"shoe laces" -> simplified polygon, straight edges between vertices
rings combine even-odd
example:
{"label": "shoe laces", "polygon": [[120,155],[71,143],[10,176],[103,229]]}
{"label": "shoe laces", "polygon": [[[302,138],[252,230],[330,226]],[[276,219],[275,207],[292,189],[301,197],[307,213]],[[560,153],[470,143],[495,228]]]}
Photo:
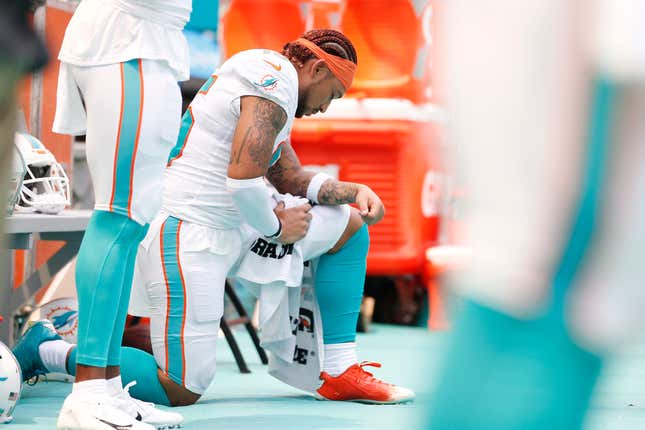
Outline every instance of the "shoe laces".
{"label": "shoe laces", "polygon": [[121,396],[141,408],[142,407],[154,408],[154,403],[148,402],[133,398],[129,393],[129,389],[137,384],[135,379],[124,386]]}
{"label": "shoe laces", "polygon": [[39,371],[35,371],[37,372],[29,379],[24,382],[29,386],[35,386],[39,381],[40,383],[41,376],[45,382],[48,382],[47,373]]}
{"label": "shoe laces", "polygon": [[[363,361],[357,365],[359,370],[360,368],[360,372],[365,374],[368,375],[368,380],[387,385],[392,385],[376,378],[374,376],[372,373],[365,370],[365,367],[372,367],[381,368],[382,366],[380,363],[376,362],[367,361]],[[361,379],[357,376],[357,380]]]}
{"label": "shoe laces", "polygon": [[37,374],[24,382],[29,386],[35,386],[39,381],[40,377],[41,376]]}

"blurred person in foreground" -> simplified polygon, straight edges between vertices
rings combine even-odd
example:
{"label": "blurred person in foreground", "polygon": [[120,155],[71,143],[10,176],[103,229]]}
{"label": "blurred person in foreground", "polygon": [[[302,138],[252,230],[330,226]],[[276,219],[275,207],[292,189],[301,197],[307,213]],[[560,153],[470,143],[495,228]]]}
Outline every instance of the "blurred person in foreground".
{"label": "blurred person in foreground", "polygon": [[[0,177],[0,201],[4,207],[7,201],[6,196],[8,186],[6,175],[11,161],[16,125],[16,98],[17,84],[23,75],[38,70],[46,64],[48,58],[46,48],[42,42],[36,35],[27,22],[28,13],[37,7],[38,2],[19,1],[21,2],[4,2],[0,10]],[[0,218],[0,242],[4,240],[3,231],[5,212],[3,208]],[[4,258],[0,258],[0,273],[5,273],[5,268],[8,263]]]}
{"label": "blurred person in foreground", "polygon": [[470,269],[451,281],[463,298],[440,370],[427,428],[458,430],[570,430],[580,428],[606,354],[642,329],[645,292],[641,285],[645,275],[640,249],[645,241],[645,144],[645,97],[644,2],[599,0],[583,5],[574,2],[490,0],[476,3],[458,0],[447,3],[443,12],[445,84],[450,119],[449,138],[458,150],[455,159],[471,195],[467,218],[473,253]]}

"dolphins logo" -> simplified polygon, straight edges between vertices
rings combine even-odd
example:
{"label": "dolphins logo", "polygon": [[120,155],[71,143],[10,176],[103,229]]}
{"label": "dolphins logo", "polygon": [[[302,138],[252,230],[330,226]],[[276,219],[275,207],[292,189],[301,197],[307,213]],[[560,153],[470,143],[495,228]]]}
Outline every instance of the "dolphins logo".
{"label": "dolphins logo", "polygon": [[264,76],[263,76],[260,82],[254,82],[255,85],[260,87],[267,91],[271,91],[277,87],[278,80],[279,79],[269,74]]}
{"label": "dolphins logo", "polygon": [[55,328],[59,330],[66,326],[71,325],[78,317],[78,312],[71,310],[59,315],[57,315],[52,318],[52,322]]}

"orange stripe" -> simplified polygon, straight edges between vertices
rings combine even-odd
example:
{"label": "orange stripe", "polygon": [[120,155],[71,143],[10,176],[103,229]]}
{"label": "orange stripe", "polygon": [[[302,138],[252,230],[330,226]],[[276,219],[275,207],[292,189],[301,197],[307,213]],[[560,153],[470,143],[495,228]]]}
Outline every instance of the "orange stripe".
{"label": "orange stripe", "polygon": [[213,79],[210,85],[209,85],[208,89],[198,91],[198,94],[202,94],[206,95],[210,90],[217,80],[218,79],[218,75],[212,74],[211,77]]}
{"label": "orange stripe", "polygon": [[128,201],[128,217],[132,219],[131,211],[133,184],[137,151],[139,142],[142,119],[144,100],[144,90],[143,71],[142,60],[138,59],[139,67],[140,89],[140,96],[139,111],[137,128],[135,140],[130,171],[130,183]]}
{"label": "orange stripe", "polygon": [[186,315],[187,297],[185,283],[184,279],[183,272],[180,261],[180,231],[183,220],[179,220],[176,236],[176,246],[177,262],[183,290],[184,297],[183,306],[182,321],[180,337],[180,341],[182,352],[182,385],[185,386],[185,380],[186,364],[184,342],[184,331],[186,319]]}
{"label": "orange stripe", "polygon": [[182,157],[184,149],[185,149],[186,145],[186,143],[189,137],[193,127],[195,123],[195,121],[191,105],[187,108],[191,118],[191,124],[182,144],[182,147],[178,155],[172,159],[168,162],[167,167],[171,166],[172,162]]}
{"label": "orange stripe", "polygon": [[113,172],[113,181],[111,197],[110,201],[109,210],[112,211],[113,209],[113,204],[115,196],[116,184],[116,175],[118,156],[118,152],[120,140],[121,131],[124,109],[125,94],[124,73],[124,64],[120,62],[121,88],[121,104],[116,144],[114,153]]}
{"label": "orange stripe", "polygon": [[14,250],[14,282],[13,287],[14,289],[20,286],[24,282],[25,278],[25,256],[26,250]]}
{"label": "orange stripe", "polygon": [[160,249],[161,263],[167,295],[167,307],[166,311],[165,332],[165,348],[166,352],[165,361],[165,374],[168,375],[169,363],[169,355],[168,330],[170,310],[170,295],[168,277],[166,272],[164,256],[163,237],[164,231],[166,224],[165,220],[161,227],[160,232]]}

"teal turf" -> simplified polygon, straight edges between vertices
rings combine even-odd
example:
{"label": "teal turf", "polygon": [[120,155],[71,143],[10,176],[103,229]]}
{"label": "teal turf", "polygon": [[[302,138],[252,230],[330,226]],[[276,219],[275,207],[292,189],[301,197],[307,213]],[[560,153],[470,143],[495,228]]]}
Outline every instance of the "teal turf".
{"label": "teal turf", "polygon": [[[214,382],[197,405],[172,409],[184,414],[186,420],[185,429],[219,429],[234,430],[238,429],[269,430],[300,429],[315,430],[319,429],[388,428],[394,429],[419,427],[421,411],[427,410],[430,389],[426,386],[428,357],[433,358],[438,348],[438,342],[442,335],[429,333],[421,328],[404,328],[392,326],[373,325],[371,334],[360,334],[357,340],[359,347],[359,359],[380,361],[384,368],[374,369],[375,376],[410,387],[416,391],[419,397],[417,402],[408,405],[390,406],[374,406],[352,403],[318,401],[298,390],[285,385],[267,374],[266,367],[261,365],[247,334],[243,331],[236,331],[236,336],[252,370],[251,374],[240,374],[224,339],[218,339],[218,367]],[[9,430],[53,429],[59,409],[72,384],[51,382],[40,383],[33,387],[25,387],[22,398],[14,414],[14,421]]]}
{"label": "teal turf", "polygon": [[[429,409],[431,384],[446,333],[436,332],[427,333],[424,329],[381,325],[373,325],[371,333],[358,335],[359,359],[381,361],[383,368],[375,370],[375,376],[407,386],[417,392],[417,400],[411,404],[395,406],[383,406],[317,401],[297,390],[283,384],[268,375],[265,367],[261,365],[246,334],[238,330],[236,334],[253,373],[244,376],[238,372],[225,340],[219,339],[219,362],[215,380],[198,405],[174,409],[183,414],[186,420],[185,429],[270,430],[302,429],[311,430],[327,429],[414,430],[421,429],[422,416]],[[639,430],[645,428],[645,341],[623,352],[613,361],[609,360],[592,401],[586,430]],[[7,426],[7,430],[54,429],[59,407],[71,388],[70,384],[52,382],[24,388],[22,398],[14,414],[14,422]]]}

